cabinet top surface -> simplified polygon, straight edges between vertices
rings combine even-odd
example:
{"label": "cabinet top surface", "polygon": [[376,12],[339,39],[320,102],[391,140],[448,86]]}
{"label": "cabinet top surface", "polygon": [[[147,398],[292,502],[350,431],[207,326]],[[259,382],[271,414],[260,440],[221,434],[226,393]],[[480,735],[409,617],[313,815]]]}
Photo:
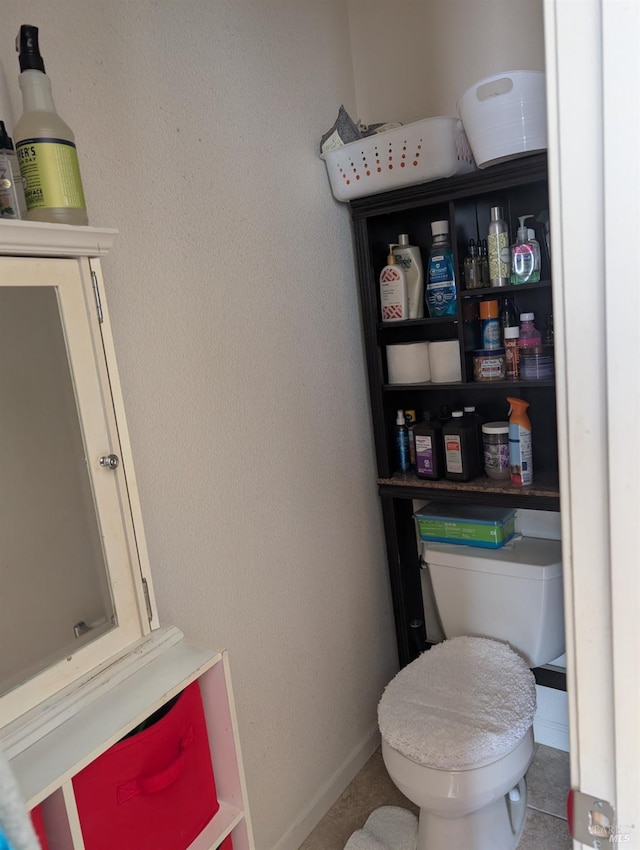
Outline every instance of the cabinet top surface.
{"label": "cabinet top surface", "polygon": [[113,245],[118,231],[111,228],[83,227],[18,220],[0,219],[0,255],[48,257],[100,257],[106,255]]}
{"label": "cabinet top surface", "polygon": [[357,199],[350,202],[351,214],[354,219],[363,218],[404,208],[477,195],[496,190],[547,179],[547,153],[543,152],[500,163],[485,169],[478,169],[472,172],[427,182]]}

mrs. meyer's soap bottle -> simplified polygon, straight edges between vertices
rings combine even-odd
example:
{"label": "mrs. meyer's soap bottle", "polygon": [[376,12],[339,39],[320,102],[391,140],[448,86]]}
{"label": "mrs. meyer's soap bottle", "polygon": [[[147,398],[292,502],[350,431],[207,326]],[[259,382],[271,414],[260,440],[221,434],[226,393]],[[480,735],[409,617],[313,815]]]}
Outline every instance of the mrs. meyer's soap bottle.
{"label": "mrs. meyer's soap bottle", "polygon": [[24,184],[28,219],[39,221],[77,225],[88,225],[85,202],[73,132],[57,114],[51,92],[51,86],[38,45],[38,27],[22,25],[16,42],[21,72],[19,82],[23,100],[23,113],[14,127],[15,147]]}

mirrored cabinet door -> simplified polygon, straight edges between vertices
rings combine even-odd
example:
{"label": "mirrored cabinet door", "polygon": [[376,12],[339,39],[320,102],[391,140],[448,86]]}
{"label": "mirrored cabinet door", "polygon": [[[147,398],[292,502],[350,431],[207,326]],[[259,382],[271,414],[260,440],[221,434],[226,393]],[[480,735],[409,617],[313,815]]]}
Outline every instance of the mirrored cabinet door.
{"label": "mirrored cabinet door", "polygon": [[113,405],[88,260],[1,258],[0,263],[0,644],[0,713],[4,723],[84,674],[149,631]]}

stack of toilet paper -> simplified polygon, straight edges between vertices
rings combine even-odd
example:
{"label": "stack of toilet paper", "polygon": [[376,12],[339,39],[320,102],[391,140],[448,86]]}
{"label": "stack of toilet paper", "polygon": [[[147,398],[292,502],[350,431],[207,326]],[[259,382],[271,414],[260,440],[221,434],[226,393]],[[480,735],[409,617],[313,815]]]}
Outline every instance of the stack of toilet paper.
{"label": "stack of toilet paper", "polygon": [[461,382],[460,348],[457,340],[444,340],[445,341],[407,343],[386,346],[388,377],[389,384],[410,384],[427,382],[438,383]]}
{"label": "stack of toilet paper", "polygon": [[416,850],[418,831],[418,819],[413,813],[400,807],[390,806],[384,806],[375,810],[368,818],[363,828],[353,833],[345,846],[344,850]]}

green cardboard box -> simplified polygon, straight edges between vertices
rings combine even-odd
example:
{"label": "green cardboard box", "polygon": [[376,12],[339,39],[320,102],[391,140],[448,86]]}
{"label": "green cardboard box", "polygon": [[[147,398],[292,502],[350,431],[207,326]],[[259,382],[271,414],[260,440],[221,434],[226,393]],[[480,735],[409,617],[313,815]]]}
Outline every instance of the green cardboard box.
{"label": "green cardboard box", "polygon": [[434,542],[456,543],[485,548],[500,548],[514,536],[516,510],[489,506],[459,505],[435,502],[430,502],[414,514],[419,535],[422,540]]}

